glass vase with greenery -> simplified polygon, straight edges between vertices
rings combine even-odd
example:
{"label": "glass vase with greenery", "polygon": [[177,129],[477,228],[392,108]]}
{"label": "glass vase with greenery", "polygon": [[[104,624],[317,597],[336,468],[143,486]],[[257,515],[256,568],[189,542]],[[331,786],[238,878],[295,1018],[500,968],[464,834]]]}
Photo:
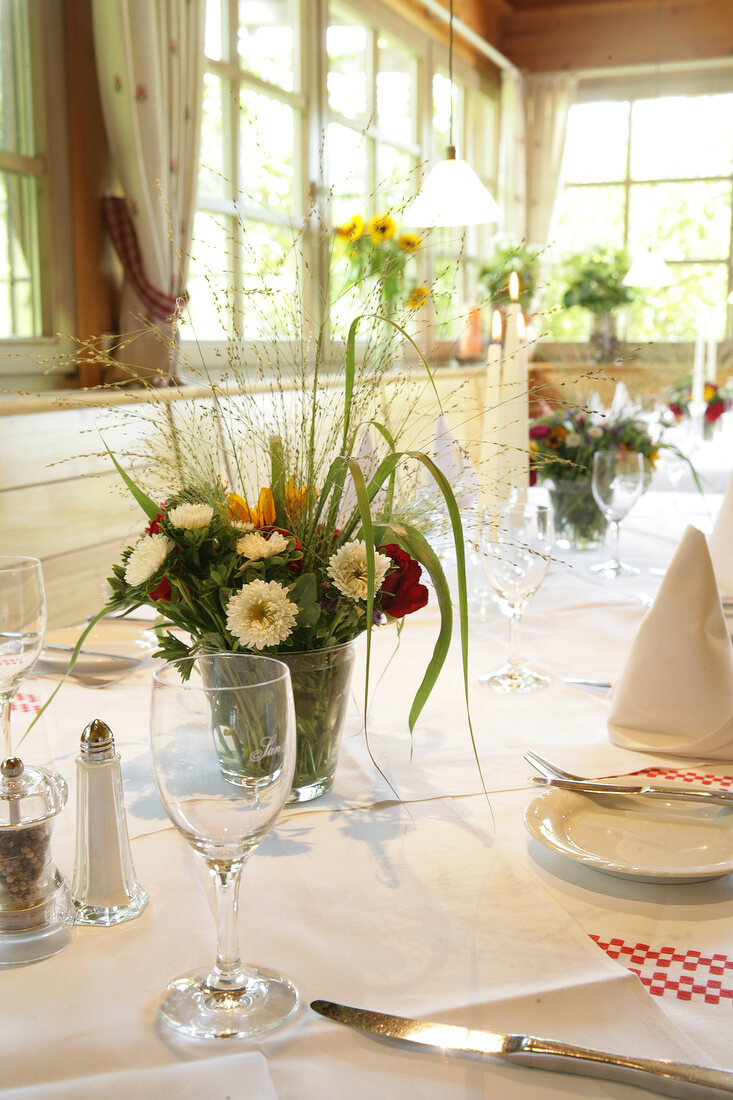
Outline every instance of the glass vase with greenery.
{"label": "glass vase with greenery", "polygon": [[590,338],[594,359],[599,362],[608,361],[614,358],[618,351],[619,344],[615,330],[615,311],[634,300],[636,293],[635,289],[624,285],[623,280],[630,267],[630,260],[625,250],[619,248],[599,247],[591,251],[579,253],[569,258],[565,268],[567,281],[561,304],[566,308],[579,306],[591,312],[593,322]]}

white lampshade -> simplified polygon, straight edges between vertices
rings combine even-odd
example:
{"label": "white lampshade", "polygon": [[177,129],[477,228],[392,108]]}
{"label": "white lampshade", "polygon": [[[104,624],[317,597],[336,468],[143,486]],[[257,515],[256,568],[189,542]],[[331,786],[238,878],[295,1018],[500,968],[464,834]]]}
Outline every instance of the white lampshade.
{"label": "white lampshade", "polygon": [[447,158],[438,162],[430,171],[416,197],[406,210],[402,218],[404,226],[424,228],[439,227],[453,227],[491,223],[500,220],[501,210],[477,175],[466,161],[455,157],[455,149],[450,146]]}
{"label": "white lampshade", "polygon": [[649,251],[636,259],[622,281],[625,286],[648,288],[659,288],[671,285],[674,280],[670,269],[659,252],[653,251],[650,247]]}

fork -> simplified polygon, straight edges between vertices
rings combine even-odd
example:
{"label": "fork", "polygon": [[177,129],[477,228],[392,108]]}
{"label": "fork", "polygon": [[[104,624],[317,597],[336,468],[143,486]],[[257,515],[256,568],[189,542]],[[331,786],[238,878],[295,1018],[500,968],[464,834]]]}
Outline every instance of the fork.
{"label": "fork", "polygon": [[565,771],[539,755],[531,751],[527,751],[524,755],[524,759],[537,769],[541,774],[550,779],[561,779],[575,781],[584,781],[589,778]]}

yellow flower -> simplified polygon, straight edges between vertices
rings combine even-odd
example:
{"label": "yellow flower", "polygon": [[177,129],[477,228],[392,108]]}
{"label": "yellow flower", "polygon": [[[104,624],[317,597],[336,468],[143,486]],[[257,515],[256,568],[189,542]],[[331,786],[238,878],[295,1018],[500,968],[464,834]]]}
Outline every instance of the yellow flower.
{"label": "yellow flower", "polygon": [[406,304],[407,308],[414,310],[420,309],[428,299],[430,292],[428,286],[421,286],[412,290],[407,300]]}
{"label": "yellow flower", "polygon": [[299,519],[304,508],[307,508],[310,502],[310,494],[309,489],[305,486],[297,486],[294,477],[291,476],[284,487],[284,501],[286,511],[291,522]]}
{"label": "yellow flower", "polygon": [[707,404],[711,400],[717,391],[717,386],[712,384],[706,381],[704,389],[704,400]]}
{"label": "yellow flower", "polygon": [[227,511],[230,520],[239,522],[252,523],[257,527],[270,526],[275,523],[275,507],[273,494],[271,488],[267,487],[261,489],[257,506],[250,508],[242,497],[235,493],[231,493],[228,498]]}
{"label": "yellow flower", "polygon": [[397,227],[393,218],[387,214],[382,216],[373,216],[369,221],[367,227],[372,243],[376,244],[383,240],[390,240],[394,237]]}
{"label": "yellow flower", "polygon": [[415,252],[421,248],[422,244],[419,234],[406,232],[400,235],[397,242],[399,248],[403,251],[409,253]]}
{"label": "yellow flower", "polygon": [[657,460],[659,455],[658,448],[652,448],[649,453],[648,458],[652,467],[655,468]]}
{"label": "yellow flower", "polygon": [[341,239],[350,242],[355,242],[364,234],[364,223],[362,217],[356,214],[348,221],[337,227],[335,231],[337,236]]}
{"label": "yellow flower", "polygon": [[553,449],[557,449],[563,442],[568,434],[567,430],[563,425],[558,425],[553,427],[546,440],[547,444]]}

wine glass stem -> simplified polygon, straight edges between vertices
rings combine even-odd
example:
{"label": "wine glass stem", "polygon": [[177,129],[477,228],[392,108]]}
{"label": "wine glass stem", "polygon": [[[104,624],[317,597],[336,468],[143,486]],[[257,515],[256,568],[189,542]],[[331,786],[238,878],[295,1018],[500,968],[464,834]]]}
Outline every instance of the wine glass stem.
{"label": "wine glass stem", "polygon": [[2,728],[2,740],[0,760],[4,760],[10,757],[11,753],[10,732],[10,715],[13,696],[14,692],[4,692],[0,694],[0,709]]}
{"label": "wine glass stem", "polygon": [[229,870],[217,870],[211,867],[210,872],[215,886],[217,921],[217,963],[205,983],[211,988],[219,990],[239,989],[246,984],[247,978],[240,961],[237,916],[238,900],[242,863]]}
{"label": "wine glass stem", "polygon": [[620,520],[612,520],[613,536],[613,549],[612,553],[614,564],[618,566],[620,563],[619,551],[620,537]]}
{"label": "wine glass stem", "polygon": [[515,605],[510,608],[509,623],[510,630],[509,651],[509,663],[513,666],[518,666],[521,662],[520,654],[519,650],[520,646],[520,632],[522,613],[523,609],[521,605]]}

